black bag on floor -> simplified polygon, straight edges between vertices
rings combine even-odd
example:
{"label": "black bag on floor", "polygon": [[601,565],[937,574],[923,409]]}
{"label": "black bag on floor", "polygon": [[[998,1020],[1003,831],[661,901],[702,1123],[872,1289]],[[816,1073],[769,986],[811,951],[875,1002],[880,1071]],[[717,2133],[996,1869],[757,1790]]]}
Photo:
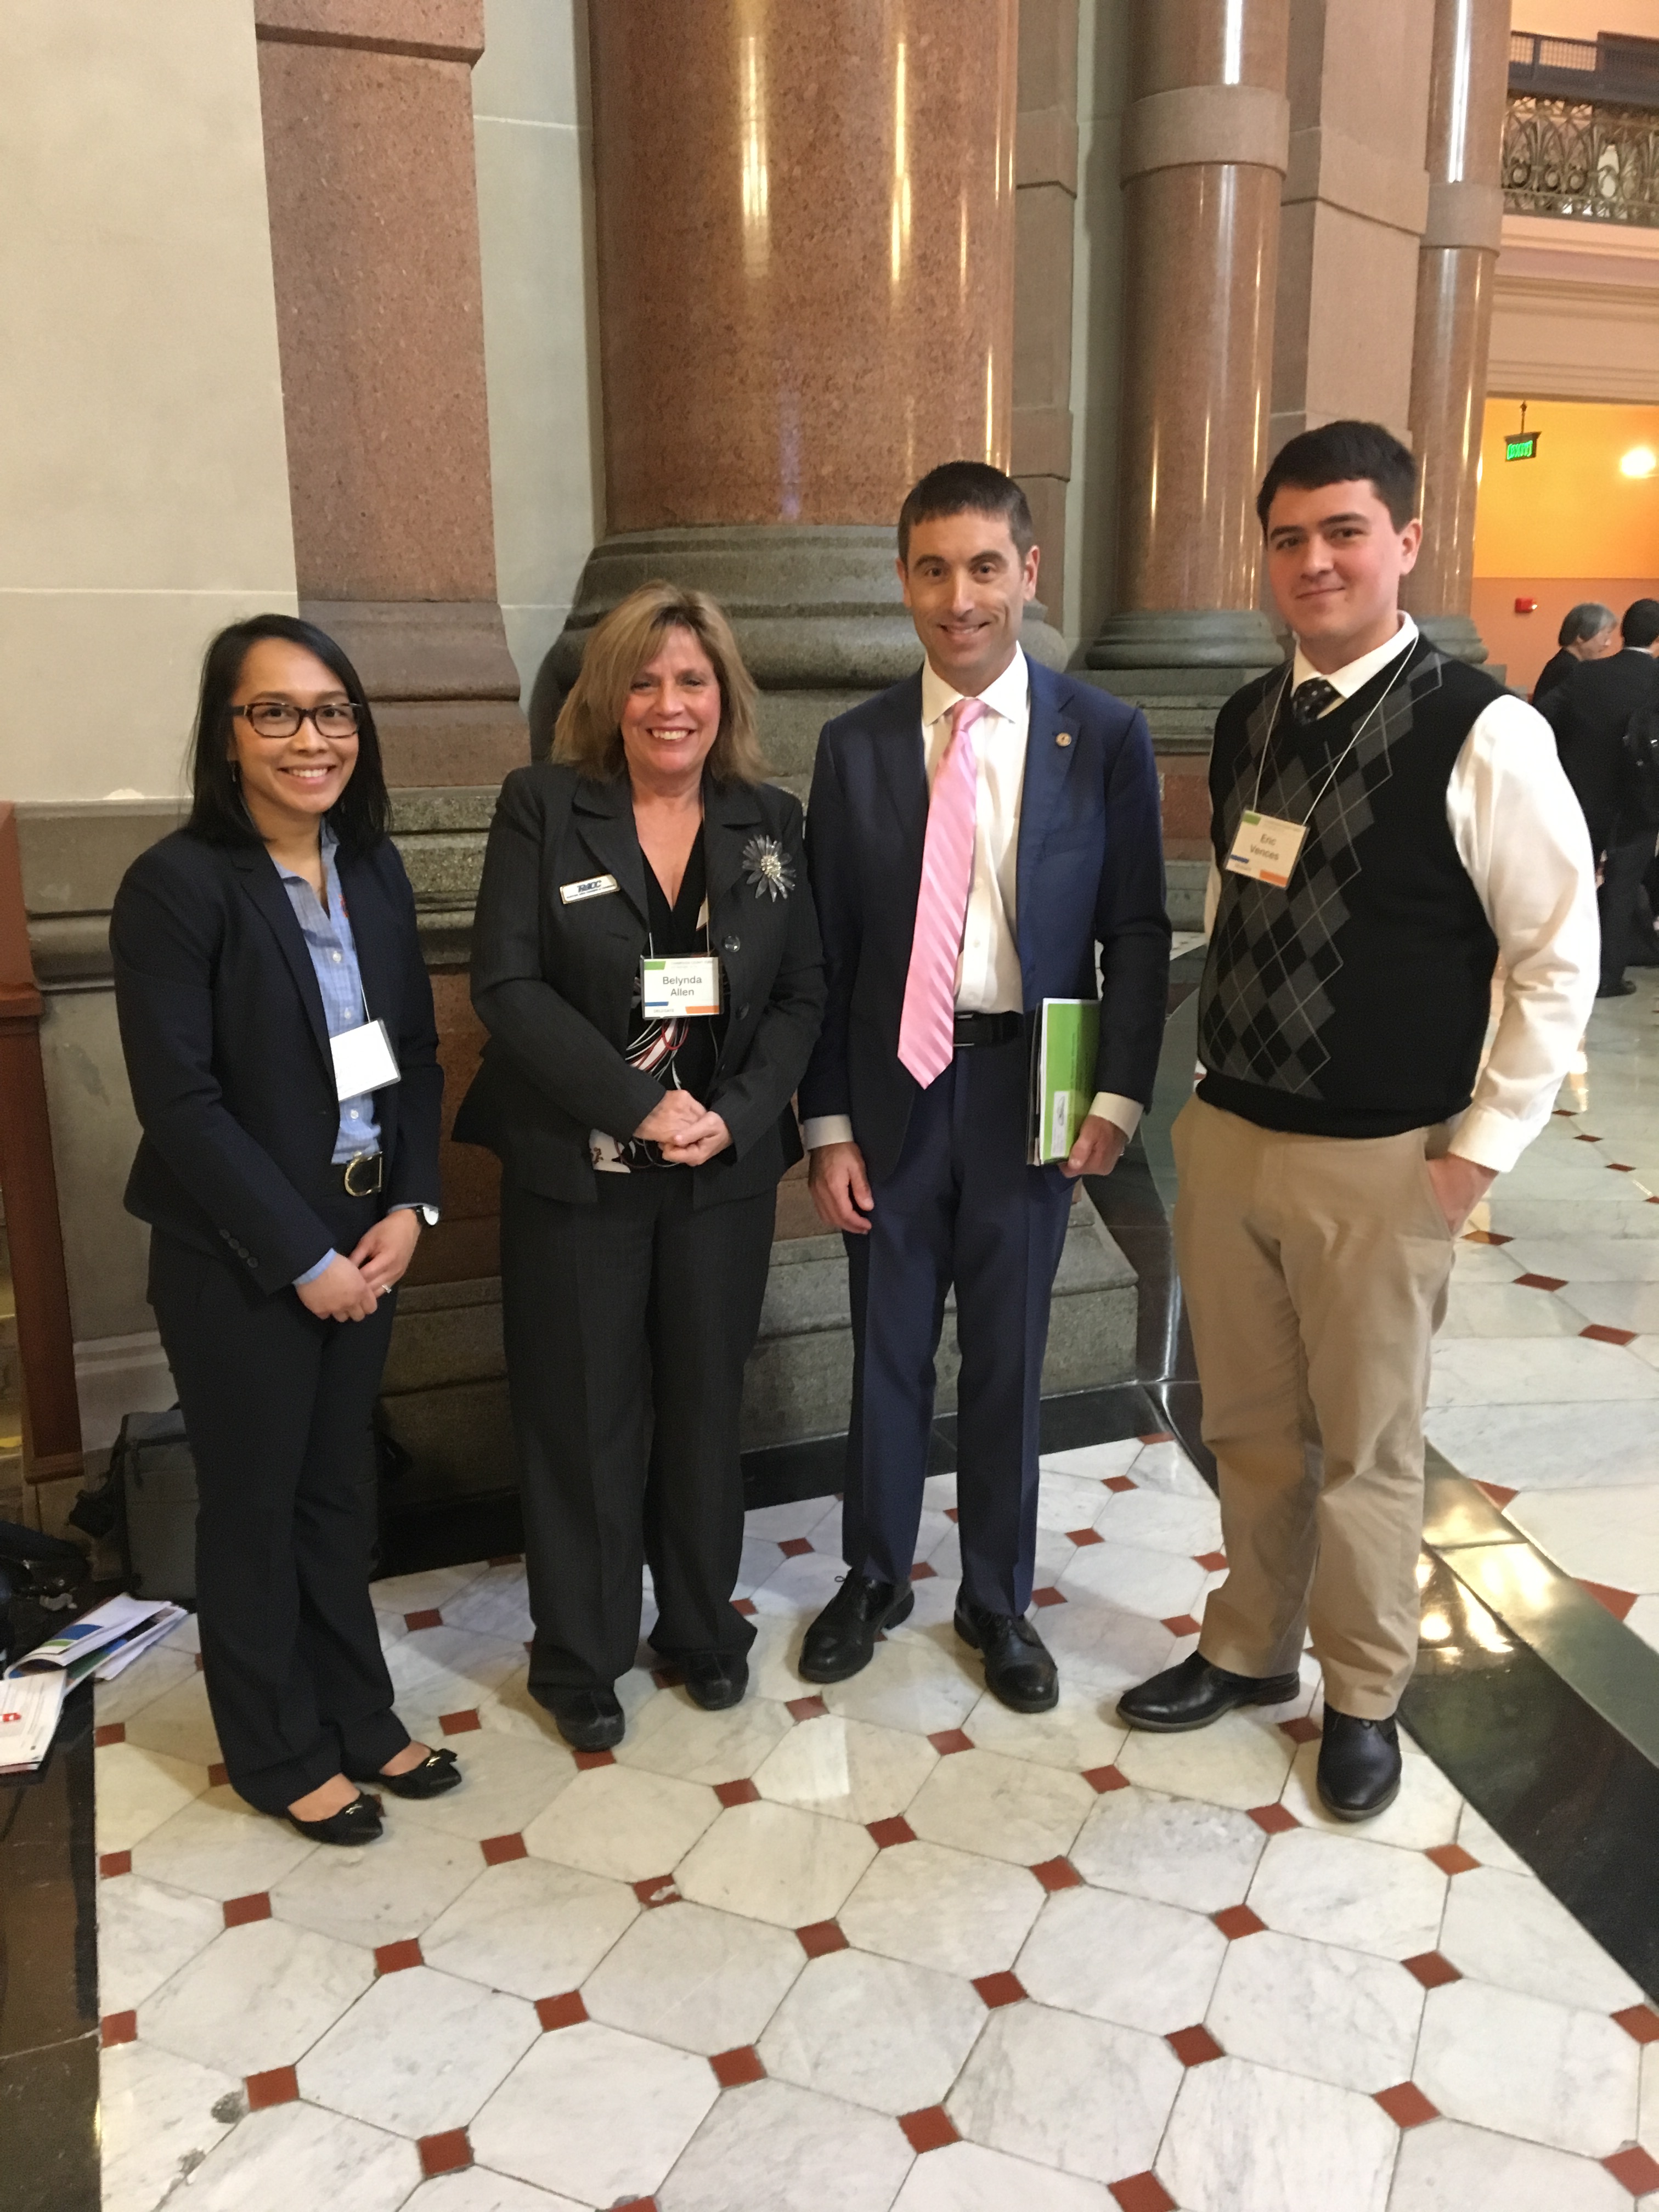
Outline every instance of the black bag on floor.
{"label": "black bag on floor", "polygon": [[110,1459],[110,1481],[116,1513],[116,1534],[122,1550],[128,1586],[136,1596],[195,1603],[195,1535],[198,1498],[196,1471],[181,1413],[176,1407],[166,1412],[131,1413],[125,1418]]}

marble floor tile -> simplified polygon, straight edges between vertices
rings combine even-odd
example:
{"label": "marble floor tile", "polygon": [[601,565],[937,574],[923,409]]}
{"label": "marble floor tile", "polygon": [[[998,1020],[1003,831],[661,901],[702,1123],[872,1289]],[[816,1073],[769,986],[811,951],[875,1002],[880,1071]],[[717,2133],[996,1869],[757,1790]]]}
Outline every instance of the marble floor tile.
{"label": "marble floor tile", "polygon": [[[1588,1322],[1641,1334],[1659,1333],[1659,1280],[1601,1280],[1589,1276],[1568,1279],[1567,1289],[1559,1294]],[[1620,1249],[1630,1240],[1618,1240],[1613,1249]]]}
{"label": "marble floor tile", "polygon": [[337,2114],[295,2101],[250,2114],[189,2179],[189,2212],[276,2212],[276,2208],[349,2204],[352,2212],[397,2212],[421,2177],[420,2161],[414,2142]]}
{"label": "marble floor tile", "polygon": [[520,1832],[577,1777],[574,1758],[563,1745],[480,1728],[452,1738],[438,1737],[455,1750],[463,1778],[461,1786],[430,1801],[386,1800],[389,1818],[416,1831],[441,1832],[477,1842],[489,1837]]}
{"label": "marble floor tile", "polygon": [[273,1917],[227,1929],[138,2008],[139,2038],[180,2055],[245,2076],[293,2063],[356,2002],[375,1978],[373,1954]]}
{"label": "marble floor tile", "polygon": [[483,1560],[459,1565],[437,1568],[379,1580],[371,1584],[371,1599],[377,1610],[401,1615],[417,1611],[441,1609],[490,1571]]}
{"label": "marble floor tile", "polygon": [[1524,1875],[1483,1867],[1457,1877],[1451,1884],[1437,1948],[1466,1975],[1477,1980],[1589,2011],[1613,2013],[1645,2001],[1640,1989],[1535,1878]]}
{"label": "marble floor tile", "polygon": [[421,1936],[444,1910],[485,1871],[478,1845],[469,1839],[398,1824],[394,1816],[382,1838],[370,1847],[348,1850],[321,1847],[270,1891],[276,1916],[372,1950],[390,1942]]}
{"label": "marble floor tile", "polygon": [[750,1532],[745,1534],[741,1550],[738,1577],[732,1594],[736,1597],[747,1597],[780,1568],[786,1556],[777,1541],[759,1538]]}
{"label": "marble floor tile", "polygon": [[908,1808],[907,1817],[916,1836],[1025,1867],[1065,1855],[1096,1800],[1096,1792],[1079,1775],[977,1749],[942,1759]]}
{"label": "marble floor tile", "polygon": [[1113,1476],[1127,1474],[1145,1449],[1137,1437],[1041,1455],[1039,1464],[1042,1475],[1053,1474],[1102,1484]]}
{"label": "marble floor tile", "polygon": [[1182,1495],[1198,1501],[1212,1500],[1214,1495],[1182,1446],[1173,1440],[1142,1447],[1127,1470],[1138,1486]]}
{"label": "marble floor tile", "polygon": [[1206,1729],[1186,1734],[1160,1735],[1132,1729],[1116,1763],[1129,1781],[1166,1794],[1200,1798],[1212,1804],[1246,1809],[1277,1800],[1290,1772],[1296,1746],[1276,1725],[1277,1713],[1272,1709],[1232,1711]]}
{"label": "marble floor tile", "polygon": [[383,1977],[301,2061],[298,2069],[301,2096],[375,2126],[416,2138],[468,2124],[541,2033],[531,2004],[421,1966]]}
{"label": "marble floor tile", "polygon": [[206,1763],[197,1764],[125,1741],[103,1747],[95,1754],[97,1848],[102,1853],[132,1849],[208,1790]]}
{"label": "marble floor tile", "polygon": [[945,2105],[959,2132],[969,2140],[1103,2183],[1144,2172],[1153,2163],[1184,2070],[1166,2041],[1129,2029],[1024,2002],[994,2011]]}
{"label": "marble floor tile", "polygon": [[905,1626],[878,1643],[870,1665],[850,1680],[818,1691],[831,1711],[848,1717],[925,1735],[958,1728],[983,1693],[982,1674],[969,1671],[969,1653],[960,1650],[948,1627],[919,1632]]}
{"label": "marble floor tile", "polygon": [[488,1569],[442,1607],[446,1625],[523,1647],[534,1635],[534,1624],[529,1607],[525,1567],[521,1562]]}
{"label": "marble floor tile", "polygon": [[1497,1830],[1471,1804],[1463,1804],[1455,1839],[1485,1866],[1523,1875],[1530,1871],[1525,1861],[1506,1844]]}
{"label": "marble floor tile", "polygon": [[194,1655],[200,1652],[199,1621],[196,1613],[191,1611],[186,1613],[183,1620],[178,1622],[155,1649],[174,1653],[185,1652]]}
{"label": "marble floor tile", "polygon": [[727,1808],[680,1863],[676,1876],[683,1897],[790,1929],[833,1918],[875,1855],[878,1847],[864,1827],[763,1800]]}
{"label": "marble floor tile", "polygon": [[732,2178],[741,2174],[744,2202],[769,2212],[823,2212],[827,2176],[837,2212],[886,2212],[911,2161],[910,2147],[892,2121],[791,2083],[767,2079],[726,2093],[708,2116],[657,2194],[660,2212],[732,2212]]}
{"label": "marble floor tile", "polygon": [[1638,2046],[1609,2018],[1467,1980],[1429,1992],[1413,2079],[1446,2117],[1594,2158],[1601,2158],[1634,2138],[1638,2124]]}
{"label": "marble floor tile", "polygon": [[386,1653],[398,1711],[407,1717],[471,1707],[525,1672],[526,1656],[523,1644],[447,1624],[412,1632]]}
{"label": "marble floor tile", "polygon": [[1566,1573],[1627,1590],[1648,1594],[1659,1593],[1659,1515],[1653,1493],[1626,1486],[1601,1489],[1589,1486],[1565,1491],[1534,1492],[1523,1489],[1505,1510],[1507,1516]]}
{"label": "marble floor tile", "polygon": [[1410,2078],[1425,1993],[1413,1977],[1391,1960],[1267,1930],[1229,1944],[1208,2014],[1201,2016],[1224,2049],[1237,2057],[1370,2094]]}
{"label": "marble floor tile", "polygon": [[420,1939],[424,1960],[434,1968],[533,2002],[576,1988],[608,1954],[642,1909],[630,1886],[557,1864],[542,1857],[528,1856],[484,1868],[475,1881],[428,1926]]}
{"label": "marble floor tile", "polygon": [[1454,1282],[1439,1340],[1577,1336],[1592,1315],[1567,1302],[1567,1294],[1498,1283],[1471,1285]]}
{"label": "marble floor tile", "polygon": [[1050,2006],[1163,2036],[1204,2020],[1229,1943],[1209,1917],[1105,1889],[1071,1888],[1049,1897],[1013,1969],[1032,1999]]}
{"label": "marble floor tile", "polygon": [[1525,1264],[1510,1257],[1514,1248],[1470,1244],[1461,1241],[1456,1249],[1453,1280],[1454,1290],[1468,1285],[1513,1283],[1518,1275],[1527,1271]]}
{"label": "marble floor tile", "polygon": [[1659,1212],[1634,1202],[1636,1194],[1598,1202],[1571,1199],[1500,1198],[1492,1206],[1490,1228],[1518,1242],[1552,1241],[1589,1234],[1598,1237],[1652,1240],[1659,1237]]}
{"label": "marble floor tile", "polygon": [[840,1509],[833,1501],[818,1496],[748,1510],[744,1516],[745,1538],[776,1542],[811,1537],[814,1530],[823,1526],[833,1508],[838,1522]]}
{"label": "marble floor tile", "polygon": [[1594,1404],[1659,1398],[1659,1375],[1620,1346],[1577,1337],[1553,1340],[1444,1339],[1435,1346],[1428,1405],[1432,1407],[1553,1405],[1583,1401]]}
{"label": "marble floor tile", "polygon": [[161,1883],[221,1900],[270,1889],[320,1848],[283,1823],[252,1810],[228,1786],[221,1785],[194,1799],[133,1848],[134,1871]]}
{"label": "marble floor tile", "polygon": [[1187,2072],[1157,2162],[1157,2173],[1185,2212],[1383,2212],[1400,2136],[1394,2124],[1370,2097],[1230,2057]]}
{"label": "marble floor tile", "polygon": [[750,1693],[738,1706],[712,1713],[698,1708],[683,1687],[660,1690],[635,1716],[617,1754],[619,1763],[693,1782],[712,1784],[752,1777],[775,1744],[794,1724],[783,1705]]}
{"label": "marble floor tile", "polygon": [[[1456,1838],[1462,1802],[1450,1782],[1428,1758],[1416,1750],[1401,1733],[1403,1768],[1401,1793],[1384,1812],[1364,1823],[1364,1840],[1421,1850],[1454,1841]],[[1353,1828],[1328,1814],[1317,1794],[1316,1774],[1319,1745],[1314,1742],[1298,1747],[1281,1802],[1304,1826],[1352,1836]]]}
{"label": "marble floor tile", "polygon": [[203,1770],[221,1761],[221,1750],[208,1701],[205,1677],[191,1667],[188,1674],[125,1723],[125,1741],[148,1751],[161,1753]]}
{"label": "marble floor tile", "polygon": [[768,1799],[863,1824],[902,1814],[938,1762],[939,1755],[923,1735],[878,1727],[834,1713],[805,1720],[780,1738],[754,1775],[757,1788]]}
{"label": "marble floor tile", "polygon": [[140,2041],[116,2046],[102,2053],[100,2108],[104,2212],[154,2212],[223,2138],[246,2110],[241,2082],[228,2071],[204,2066]]}
{"label": "marble floor tile", "polygon": [[1206,1584],[1206,1572],[1190,1557],[1145,1547],[1112,1539],[1094,1546],[1079,1548],[1065,1571],[1061,1585],[1069,1599],[1079,1590],[1101,1602],[1160,1620],[1192,1613]]}
{"label": "marble floor tile", "polygon": [[423,2184],[406,2201],[405,2212],[587,2212],[574,2199],[542,2191],[518,2180],[475,2166],[463,2172],[439,2176]]}
{"label": "marble floor tile", "polygon": [[973,1979],[1011,1967],[1042,1904],[1046,1893],[1029,1871],[924,1842],[898,1845],[880,1852],[836,1916],[851,1944],[886,1956]]}
{"label": "marble floor tile", "polygon": [[893,2212],[1116,2212],[1115,2202],[1100,2185],[965,2142],[957,2142],[917,2160],[894,2203]]}
{"label": "marble floor tile", "polygon": [[585,1870],[630,1882],[661,1875],[674,1868],[719,1815],[721,1804],[710,1788],[614,1764],[582,1771],[523,1832],[529,1851]]}
{"label": "marble floor tile", "polygon": [[469,2130],[476,2160],[487,2166],[592,2206],[606,2207],[654,2193],[720,2093],[707,2059],[594,2022],[585,2022],[542,2036],[472,2120]]}
{"label": "marble floor tile", "polygon": [[1040,1632],[1061,1672],[1061,1681],[1097,1694],[1108,1713],[1121,1691],[1170,1665],[1181,1647],[1159,1620],[1111,1604],[1073,1583],[1064,1593],[1066,1603],[1042,1607],[1035,1616]]}
{"label": "marble floor tile", "polygon": [[1659,1595],[1638,1597],[1626,1616],[1625,1626],[1651,1648],[1659,1650]]}
{"label": "marble floor tile", "polygon": [[94,1684],[94,1717],[98,1725],[125,1724],[161,1696],[198,1673],[189,1652],[158,1644],[133,1662],[112,1681]]}
{"label": "marble floor tile", "polygon": [[811,1960],[757,2042],[768,2075],[894,2116],[941,2104],[989,2016],[982,1999],[964,1978],[849,1948]]}
{"label": "marble floor tile", "polygon": [[1645,1401],[1599,1405],[1576,1403],[1450,1407],[1431,1409],[1425,1426],[1430,1440],[1468,1478],[1526,1491],[1627,1484],[1659,1484],[1659,1423]]}
{"label": "marble floor tile", "polygon": [[838,1552],[812,1551],[784,1558],[778,1568],[752,1591],[751,1599],[758,1612],[816,1614],[835,1595],[848,1570]]}
{"label": "marble floor tile", "polygon": [[1401,2140],[1389,2212],[1630,2212],[1631,2197],[1599,2163],[1443,2118],[1406,2133]]}
{"label": "marble floor tile", "polygon": [[1222,1540],[1219,1507],[1207,1492],[1203,1498],[1147,1487],[1109,1495],[1093,1525],[1106,1544],[1123,1544],[1176,1555],[1185,1559],[1220,1548]]}
{"label": "marble floor tile", "polygon": [[97,1890],[99,2007],[104,2015],[136,2008],[223,1931],[222,1909],[215,1900],[153,1882],[136,1873],[117,1880],[100,1881]]}
{"label": "marble floor tile", "polygon": [[1659,2044],[1646,2045],[1643,2051],[1639,2080],[1639,2105],[1638,2140],[1651,2154],[1659,2154]]}
{"label": "marble floor tile", "polygon": [[1097,1478],[1062,1474],[1046,1461],[1041,1463],[1038,1502],[1038,1525],[1040,1528],[1064,1533],[1079,1528],[1091,1528],[1113,1496]]}
{"label": "marble floor tile", "polygon": [[1575,1292],[1591,1284],[1659,1284],[1659,1249],[1646,1240],[1568,1234],[1552,1239],[1522,1237],[1500,1250],[1519,1271],[1544,1274],[1566,1282]]}
{"label": "marble floor tile", "polygon": [[567,1986],[583,1981],[583,1998],[592,2019],[705,2056],[754,2045],[802,1971],[805,1954],[793,1932],[685,1901],[641,1914],[593,1972],[572,1977]]}
{"label": "marble floor tile", "polygon": [[1335,1833],[1299,1829],[1273,1836],[1268,1842],[1247,1900],[1270,1928],[1399,1960],[1434,1948],[1441,1923],[1448,1878],[1423,1854]]}
{"label": "marble floor tile", "polygon": [[1110,1701],[1080,1684],[1062,1679],[1058,1705],[1048,1713],[1030,1715],[1013,1712],[988,1690],[966,1717],[963,1729],[980,1749],[1077,1773],[1108,1765],[1116,1759],[1129,1731],[1115,1717]]}
{"label": "marble floor tile", "polygon": [[1069,1856],[1088,1881],[1097,1886],[1210,1913],[1244,1901],[1268,1838],[1245,1812],[1142,1789],[1127,1788],[1103,1794],[1074,1842]]}

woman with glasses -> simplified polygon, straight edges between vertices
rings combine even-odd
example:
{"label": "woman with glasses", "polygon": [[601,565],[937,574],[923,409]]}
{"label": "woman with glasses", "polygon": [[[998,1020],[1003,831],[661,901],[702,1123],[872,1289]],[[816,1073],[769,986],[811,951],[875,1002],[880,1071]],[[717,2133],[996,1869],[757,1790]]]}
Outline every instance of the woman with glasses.
{"label": "woman with glasses", "polygon": [[424,1222],[436,1221],[441,1078],[432,1001],[409,883],[388,832],[389,806],[373,718],[359,678],[338,646],[310,623],[272,614],[234,625],[214,640],[204,659],[191,763],[193,799],[187,823],[133,863],[114,901],[111,936],[120,1034],[142,1136],[125,1201],[152,1229],[149,1289],[198,1468],[198,1602],[205,1684],[229,1781],[246,1801],[326,1844],[367,1844],[381,1833],[380,1803],[356,1785],[428,1798],[459,1781],[454,1754],[412,1742],[397,1717],[368,1593],[375,1503],[370,1418],[388,1347],[396,1296]]}

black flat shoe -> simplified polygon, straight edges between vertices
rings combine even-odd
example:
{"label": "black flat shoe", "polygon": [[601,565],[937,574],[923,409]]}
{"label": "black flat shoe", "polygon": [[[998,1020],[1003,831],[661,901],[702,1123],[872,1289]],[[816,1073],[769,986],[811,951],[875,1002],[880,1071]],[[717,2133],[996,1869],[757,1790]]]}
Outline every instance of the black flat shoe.
{"label": "black flat shoe", "polygon": [[1394,1802],[1401,1788],[1403,1767],[1395,1718],[1373,1722],[1343,1715],[1326,1705],[1316,1775],[1318,1795],[1327,1811],[1343,1821],[1360,1821],[1377,1815]]}
{"label": "black flat shoe", "polygon": [[1182,1662],[1125,1692],[1116,1705],[1119,1716],[1132,1726],[1149,1732],[1184,1732],[1208,1726],[1229,1711],[1243,1706],[1278,1705],[1290,1701],[1299,1693],[1299,1676],[1293,1673],[1266,1678],[1251,1678],[1218,1668],[1195,1651]]}
{"label": "black flat shoe", "polygon": [[737,1705],[743,1698],[749,1685],[749,1665],[744,1654],[725,1651],[694,1653],[681,1662],[685,1686],[692,1699],[704,1711],[722,1711]]}
{"label": "black flat shoe", "polygon": [[349,1778],[386,1790],[395,1796],[408,1800],[431,1800],[459,1786],[463,1778],[453,1750],[447,1747],[429,1751],[424,1759],[413,1768],[395,1774],[382,1770],[368,1774],[345,1768]]}
{"label": "black flat shoe", "polygon": [[982,1654],[987,1686],[1007,1708],[1030,1715],[1051,1710],[1057,1705],[1059,1686],[1056,1666],[1031,1623],[1025,1618],[992,1612],[961,1598],[953,1614],[956,1635]]}
{"label": "black flat shoe", "polygon": [[808,1680],[828,1683],[848,1679],[869,1664],[878,1634],[906,1620],[915,1607],[915,1593],[908,1583],[902,1588],[849,1572],[835,1595],[807,1630],[798,1664],[799,1673]]}
{"label": "black flat shoe", "polygon": [[361,1792],[353,1802],[337,1812],[319,1820],[306,1820],[286,1810],[283,1815],[302,1836],[313,1842],[343,1846],[364,1845],[380,1838],[383,1832],[380,1805],[374,1796]]}
{"label": "black flat shoe", "polygon": [[1605,984],[1599,988],[1595,994],[1597,999],[1607,999],[1633,994],[1638,988],[1634,982],[1627,979],[1624,979],[1616,983]]}
{"label": "black flat shoe", "polygon": [[590,1752],[611,1749],[622,1740],[625,1729],[625,1715],[611,1688],[587,1688],[550,1686],[532,1688],[532,1694],[549,1711],[566,1742],[575,1751]]}

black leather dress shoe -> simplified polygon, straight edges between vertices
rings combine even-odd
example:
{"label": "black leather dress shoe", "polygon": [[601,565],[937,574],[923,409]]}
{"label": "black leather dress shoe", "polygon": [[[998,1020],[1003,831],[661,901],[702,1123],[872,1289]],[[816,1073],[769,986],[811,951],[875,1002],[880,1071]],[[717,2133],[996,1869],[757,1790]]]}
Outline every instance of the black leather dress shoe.
{"label": "black leather dress shoe", "polygon": [[1622,978],[1617,981],[1603,983],[1597,990],[1595,995],[1597,999],[1608,999],[1633,994],[1637,988],[1636,983],[1627,979]]}
{"label": "black leather dress shoe", "polygon": [[428,1751],[425,1759],[414,1767],[395,1774],[383,1771],[360,1772],[346,1768],[348,1778],[361,1783],[370,1783],[406,1800],[428,1800],[441,1795],[459,1785],[462,1777],[454,1751],[447,1747]]}
{"label": "black leather dress shoe", "polygon": [[982,1654],[987,1686],[1003,1705],[1016,1711],[1030,1714],[1051,1710],[1057,1705],[1059,1686],[1056,1666],[1034,1626],[1024,1617],[994,1613],[961,1598],[955,1611],[954,1626],[957,1636]]}
{"label": "black leather dress shoe", "polygon": [[747,1657],[741,1653],[717,1650],[690,1655],[681,1662],[686,1689],[694,1701],[704,1710],[712,1711],[731,1708],[740,1703],[748,1688],[749,1674]]}
{"label": "black leather dress shoe", "polygon": [[1340,1714],[1327,1705],[1323,1716],[1323,1731],[1317,1764],[1317,1789],[1322,1804],[1337,1819],[1353,1822],[1376,1816],[1393,1802],[1400,1790],[1403,1768],[1395,1719],[1364,1720]]}
{"label": "black leather dress shoe", "polygon": [[288,1811],[283,1815],[296,1831],[311,1841],[340,1846],[359,1846],[378,1840],[383,1832],[380,1805],[374,1797],[360,1792],[357,1797],[341,1810],[319,1820],[306,1820]]}
{"label": "black leather dress shoe", "polygon": [[905,1620],[915,1607],[914,1589],[849,1573],[835,1595],[807,1630],[797,1669],[806,1680],[829,1683],[848,1679],[869,1664],[878,1634]]}
{"label": "black leather dress shoe", "polygon": [[622,1739],[625,1729],[625,1716],[613,1690],[608,1687],[577,1687],[556,1686],[532,1686],[532,1694],[549,1711],[566,1742],[575,1751],[589,1752],[610,1749]]}
{"label": "black leather dress shoe", "polygon": [[1195,1650],[1182,1662],[1125,1692],[1116,1705],[1120,1717],[1133,1727],[1150,1732],[1183,1732],[1208,1726],[1231,1710],[1247,1705],[1271,1705],[1286,1702],[1298,1695],[1299,1678],[1295,1673],[1266,1678],[1253,1678],[1218,1668]]}

